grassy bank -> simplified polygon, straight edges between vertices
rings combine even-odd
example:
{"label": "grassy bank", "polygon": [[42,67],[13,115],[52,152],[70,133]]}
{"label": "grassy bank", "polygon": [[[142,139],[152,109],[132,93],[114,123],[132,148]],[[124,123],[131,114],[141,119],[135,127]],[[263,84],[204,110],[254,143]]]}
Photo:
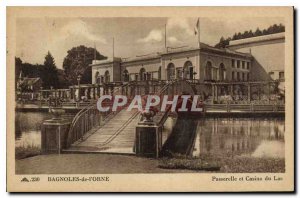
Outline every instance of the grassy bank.
{"label": "grassy bank", "polygon": [[16,147],[15,150],[15,159],[22,159],[35,156],[41,154],[41,149],[39,147],[35,146],[19,146],[21,147]]}
{"label": "grassy bank", "polygon": [[[21,160],[16,160],[16,174],[88,174],[133,173],[176,173],[199,172],[204,172],[208,171],[213,172],[241,173],[260,172],[274,172],[285,172],[284,159],[265,159],[261,158],[239,157],[230,158],[230,157],[215,158],[214,156],[204,156],[200,158],[182,157],[177,157],[157,159],[144,158],[133,156],[102,154],[68,154],[38,155],[40,152],[36,150],[35,157],[28,157],[33,156],[34,152],[24,152],[20,157],[26,158]],[[68,163],[68,168],[64,165]]]}
{"label": "grassy bank", "polygon": [[208,163],[201,159],[187,159],[169,158],[165,158],[160,161],[159,168],[168,169],[183,169],[199,171],[219,171],[221,167],[216,163]]}
{"label": "grassy bank", "polygon": [[233,157],[227,156],[215,156],[207,155],[199,157],[186,157],[177,155],[170,158],[164,158],[160,160],[158,167],[165,169],[181,169],[201,171],[209,171],[231,173],[255,173],[262,172],[266,173],[268,172],[272,173],[285,172],[285,162],[284,158],[258,158],[247,156],[237,156]]}
{"label": "grassy bank", "polygon": [[282,158],[279,159],[275,158],[260,158],[240,157],[237,157],[233,158],[228,158],[220,159],[220,163],[222,164],[221,172],[240,173],[260,173],[258,172],[267,173],[281,173],[285,172],[285,160]]}

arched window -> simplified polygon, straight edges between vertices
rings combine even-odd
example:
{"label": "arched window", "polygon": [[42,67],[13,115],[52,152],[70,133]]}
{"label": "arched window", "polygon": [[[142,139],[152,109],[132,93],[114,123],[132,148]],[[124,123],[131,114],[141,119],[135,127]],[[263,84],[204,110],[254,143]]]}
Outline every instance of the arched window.
{"label": "arched window", "polygon": [[146,75],[146,80],[152,80],[153,75],[151,74],[153,73],[147,72]]}
{"label": "arched window", "polygon": [[108,70],[107,69],[104,75],[104,82],[106,83],[110,82],[110,75]]}
{"label": "arched window", "polygon": [[212,67],[212,80],[217,81],[218,79],[219,72],[219,68],[217,65],[216,67]]}
{"label": "arched window", "polygon": [[212,80],[212,63],[208,61],[206,64],[205,69],[205,80]]}
{"label": "arched window", "polygon": [[167,80],[170,80],[175,79],[175,67],[173,63],[169,63],[167,67]]}
{"label": "arched window", "polygon": [[158,70],[158,79],[161,80],[161,65]]}
{"label": "arched window", "polygon": [[146,80],[146,72],[145,68],[141,68],[140,71],[140,81],[142,81]]}
{"label": "arched window", "polygon": [[185,62],[183,69],[183,78],[186,79],[193,79],[193,74],[194,76],[193,72],[194,73],[193,69],[193,65],[192,65],[191,61],[186,61],[188,62]]}
{"label": "arched window", "polygon": [[96,84],[100,84],[101,83],[100,80],[101,80],[99,72],[97,71],[95,75],[95,82]]}
{"label": "arched window", "polygon": [[128,82],[129,80],[129,75],[128,70],[124,70],[123,75],[124,78],[123,78],[125,82]]}
{"label": "arched window", "polygon": [[183,77],[183,68],[181,67],[177,68],[176,69],[176,79],[182,79]]}
{"label": "arched window", "polygon": [[221,63],[219,69],[219,80],[222,81],[226,80],[226,71],[225,67],[223,63]]}

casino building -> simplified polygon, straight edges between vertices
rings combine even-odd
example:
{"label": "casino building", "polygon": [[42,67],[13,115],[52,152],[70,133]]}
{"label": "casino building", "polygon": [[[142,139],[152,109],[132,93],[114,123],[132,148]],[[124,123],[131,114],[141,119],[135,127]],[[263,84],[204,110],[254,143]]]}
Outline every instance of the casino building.
{"label": "casino building", "polygon": [[[161,80],[184,79],[195,80],[196,84],[199,85],[196,89],[201,92],[204,98],[209,98],[211,95],[212,101],[220,101],[222,96],[233,96],[239,100],[255,101],[266,100],[273,94],[277,93],[276,86],[284,96],[284,89],[285,41],[285,32],[274,34],[261,36],[231,41],[226,48],[219,49],[203,43],[197,48],[189,48],[185,47],[177,48],[168,48],[162,52],[129,58],[124,59],[115,57],[111,59],[100,61],[96,60],[91,64],[92,68],[92,82],[94,85],[109,84],[112,82],[121,82],[155,80]],[[275,75],[280,77],[274,79]],[[278,74],[273,71],[280,71]]]}
{"label": "casino building", "polygon": [[92,64],[92,80],[93,84],[99,84],[120,81],[133,81],[156,80],[189,79],[196,79],[201,82],[208,81],[214,82],[219,81],[229,82],[234,81],[248,81],[252,79],[251,71],[253,70],[252,65],[253,56],[249,53],[243,53],[228,49],[220,49],[201,43],[200,48],[179,48],[175,49],[169,48],[165,51],[147,55],[137,56],[134,58],[129,58],[125,59],[114,57],[110,59],[100,61],[94,60]]}

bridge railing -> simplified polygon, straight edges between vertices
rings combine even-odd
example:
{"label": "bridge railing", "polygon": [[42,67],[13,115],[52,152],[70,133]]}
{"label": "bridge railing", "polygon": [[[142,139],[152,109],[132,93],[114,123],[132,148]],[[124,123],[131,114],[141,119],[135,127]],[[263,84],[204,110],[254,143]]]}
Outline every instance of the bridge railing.
{"label": "bridge railing", "polygon": [[[157,109],[161,109],[162,102],[165,95],[170,95],[171,93],[171,96],[176,95],[180,95],[185,92],[187,92],[191,94],[189,95],[194,95],[194,92],[191,87],[190,83],[185,80],[173,80],[168,82],[159,90],[160,91],[156,94],[160,96],[160,104],[156,106]],[[157,116],[161,117],[160,118],[156,125],[160,126],[163,125],[168,116],[171,109],[171,105],[167,105],[165,111],[161,112],[159,112]]]}
{"label": "bridge railing", "polygon": [[96,104],[93,104],[85,108],[78,112],[72,121],[68,134],[67,141],[67,147],[68,147],[73,143],[77,141],[82,138],[85,134],[95,127],[100,126],[100,113],[96,107]]}
{"label": "bridge railing", "polygon": [[204,111],[207,112],[251,112],[284,112],[285,110],[285,105],[281,104],[266,104],[262,105],[258,104],[231,104],[227,103],[229,104],[205,104],[204,107]]}
{"label": "bridge railing", "polygon": [[[77,113],[73,119],[68,133],[67,142],[67,147],[68,147],[75,142],[81,139],[88,132],[92,129],[96,127],[96,128],[100,128],[106,122],[116,115],[120,110],[119,108],[117,112],[115,112],[111,111],[111,107],[109,111],[101,113],[97,108],[97,106],[96,101],[91,101],[89,104],[85,103],[82,109]],[[125,84],[121,86],[114,88],[112,92],[111,93],[112,96],[118,95],[122,95],[122,91],[124,88],[129,86],[129,84]],[[102,117],[103,119],[100,118]]]}

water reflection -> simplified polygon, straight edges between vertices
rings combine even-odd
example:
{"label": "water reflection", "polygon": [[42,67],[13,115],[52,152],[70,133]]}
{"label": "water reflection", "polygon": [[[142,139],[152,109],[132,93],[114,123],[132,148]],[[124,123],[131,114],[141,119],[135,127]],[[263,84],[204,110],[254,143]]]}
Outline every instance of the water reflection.
{"label": "water reflection", "polygon": [[175,124],[177,119],[173,117],[168,117],[164,124],[162,134],[162,143],[163,145],[171,133],[172,131],[172,129]]}
{"label": "water reflection", "polygon": [[[255,157],[269,157],[284,158],[285,147],[284,138],[285,128],[284,123],[284,119],[275,118],[267,119],[239,118],[206,118],[204,119],[200,119],[195,122],[197,126],[195,139],[193,144],[192,155],[197,156],[208,154],[225,156],[245,155]],[[41,112],[17,112],[15,123],[16,128],[15,132],[16,146],[40,146],[41,140],[41,125],[44,120],[52,118],[50,114]],[[173,126],[176,124],[176,118],[169,117],[164,125],[162,136],[163,142],[164,143],[172,131]],[[179,138],[184,140],[184,134]],[[187,143],[191,141],[183,141]]]}
{"label": "water reflection", "polygon": [[284,120],[276,118],[269,119],[237,118],[222,118],[210,119],[206,118],[198,121],[197,132],[196,138],[194,142],[193,156],[199,156],[205,154],[211,154],[217,156],[232,155],[230,156],[239,155],[244,155],[256,157],[271,157],[284,158]]}
{"label": "water reflection", "polygon": [[27,146],[35,146],[40,147],[41,141],[41,124],[42,124],[44,120],[52,118],[50,114],[45,112],[18,112],[16,113],[15,122],[15,141],[16,147],[22,146],[26,147]]}

